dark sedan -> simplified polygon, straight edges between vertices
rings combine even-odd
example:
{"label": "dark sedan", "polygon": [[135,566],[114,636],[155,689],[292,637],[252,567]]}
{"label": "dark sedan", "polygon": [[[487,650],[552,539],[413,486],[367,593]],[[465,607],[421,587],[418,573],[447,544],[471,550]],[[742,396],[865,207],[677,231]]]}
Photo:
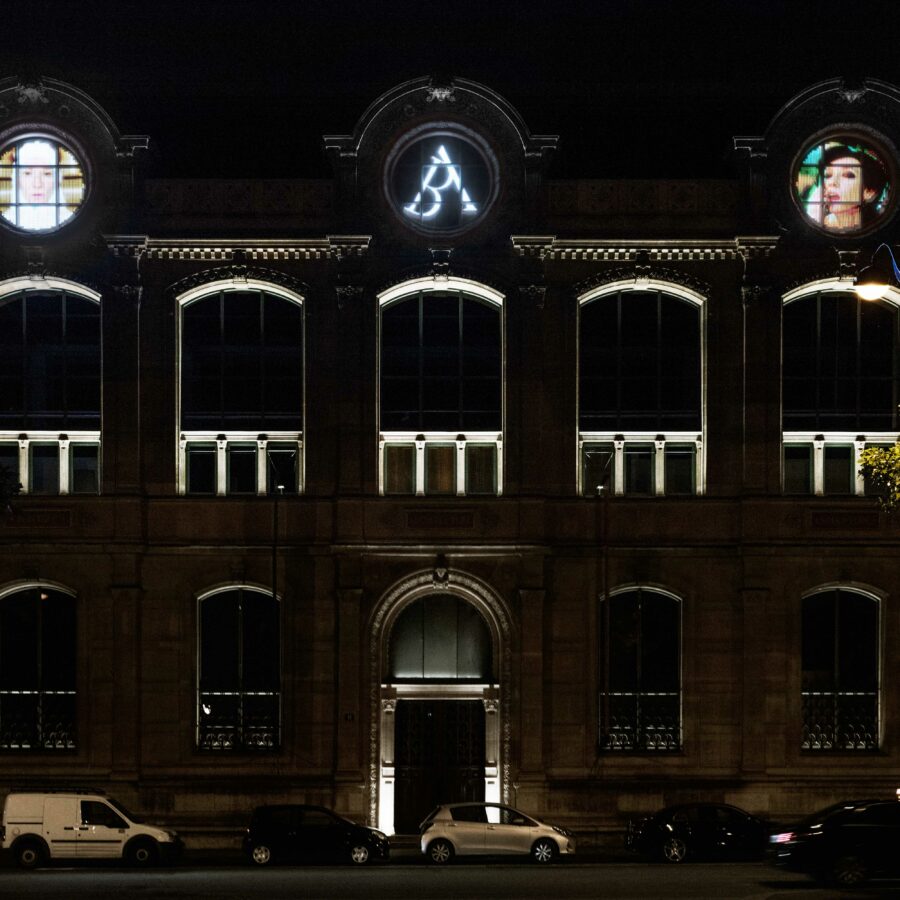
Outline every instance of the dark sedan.
{"label": "dark sedan", "polygon": [[650,858],[672,863],[681,863],[688,859],[728,860],[757,859],[764,855],[769,831],[765,823],[737,807],[712,803],[691,803],[667,807],[650,817],[629,823],[626,838],[626,846]]}
{"label": "dark sedan", "polygon": [[258,866],[266,866],[276,862],[326,862],[362,865],[378,859],[386,859],[389,855],[388,839],[382,832],[353,822],[323,807],[309,805],[283,804],[257,807],[253,813],[243,844],[249,859]]}
{"label": "dark sedan", "polygon": [[823,881],[835,883],[845,888],[862,884],[872,875],[900,876],[900,801],[892,799],[847,801],[835,804],[809,816],[791,830],[773,834],[770,841],[776,864],[807,873]]}

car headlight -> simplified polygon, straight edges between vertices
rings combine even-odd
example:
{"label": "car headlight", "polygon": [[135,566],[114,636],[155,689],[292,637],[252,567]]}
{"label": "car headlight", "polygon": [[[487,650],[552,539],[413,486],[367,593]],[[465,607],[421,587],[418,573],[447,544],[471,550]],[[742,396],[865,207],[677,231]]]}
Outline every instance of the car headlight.
{"label": "car headlight", "polygon": [[567,838],[573,836],[572,832],[562,827],[556,826],[551,826],[552,830]]}
{"label": "car headlight", "polygon": [[377,830],[373,830],[373,834],[380,840],[384,840],[388,839],[386,834],[382,832]]}

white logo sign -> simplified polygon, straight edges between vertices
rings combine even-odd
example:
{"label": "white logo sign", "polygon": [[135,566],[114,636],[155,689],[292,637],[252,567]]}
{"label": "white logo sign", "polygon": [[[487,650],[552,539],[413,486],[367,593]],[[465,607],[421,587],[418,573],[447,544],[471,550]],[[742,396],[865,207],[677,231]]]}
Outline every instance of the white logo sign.
{"label": "white logo sign", "polygon": [[[404,206],[404,212],[413,217],[423,219],[431,219],[438,215],[442,208],[443,193],[448,190],[454,190],[459,194],[462,205],[461,213],[466,214],[476,214],[479,210],[462,183],[460,167],[452,163],[445,147],[441,145],[431,157],[431,164],[424,169],[420,190],[413,201]],[[443,183],[438,185],[434,182],[443,174]]]}

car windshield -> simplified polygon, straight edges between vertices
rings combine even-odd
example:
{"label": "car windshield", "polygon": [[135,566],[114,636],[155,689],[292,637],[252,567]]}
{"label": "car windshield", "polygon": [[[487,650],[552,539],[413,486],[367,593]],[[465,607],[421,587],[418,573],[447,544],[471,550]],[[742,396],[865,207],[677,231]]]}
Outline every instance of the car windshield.
{"label": "car windshield", "polygon": [[143,824],[143,819],[130,812],[124,805],[117,801],[107,797],[106,799],[109,804],[134,824]]}

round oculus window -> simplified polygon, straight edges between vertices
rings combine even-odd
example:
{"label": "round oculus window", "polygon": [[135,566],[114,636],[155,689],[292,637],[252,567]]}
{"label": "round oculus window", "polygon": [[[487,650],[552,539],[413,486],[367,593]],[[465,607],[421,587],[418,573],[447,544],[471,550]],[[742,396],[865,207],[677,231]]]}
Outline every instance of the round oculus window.
{"label": "round oculus window", "polygon": [[83,163],[74,152],[57,139],[46,135],[29,135],[5,144],[0,151],[0,215],[6,223],[21,232],[48,232],[56,230],[77,213],[85,200],[86,182]]}
{"label": "round oculus window", "polygon": [[851,235],[871,230],[880,225],[893,204],[894,196],[891,174],[893,167],[887,154],[870,140],[846,134],[825,137],[807,147],[795,165],[792,181],[792,192],[795,202],[807,221],[826,233]]}
{"label": "round oculus window", "polygon": [[409,142],[396,153],[388,173],[389,192],[395,209],[402,221],[419,231],[431,234],[451,234],[463,231],[481,219],[492,202],[496,184],[494,168],[489,162],[487,152],[469,140],[451,132],[432,132]]}

